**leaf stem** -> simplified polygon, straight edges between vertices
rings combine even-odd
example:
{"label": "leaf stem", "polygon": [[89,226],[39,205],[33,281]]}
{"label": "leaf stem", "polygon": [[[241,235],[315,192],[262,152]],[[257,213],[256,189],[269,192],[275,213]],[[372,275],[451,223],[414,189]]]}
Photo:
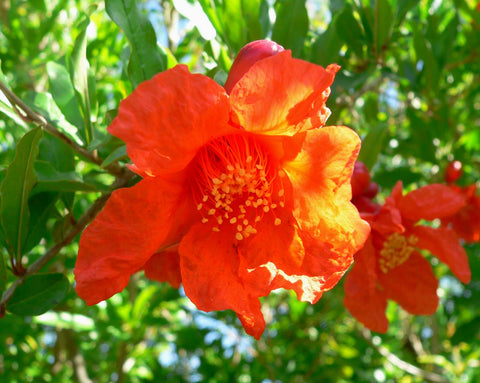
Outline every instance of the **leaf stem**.
{"label": "leaf stem", "polygon": [[[98,157],[97,153],[88,151],[54,126],[43,116],[34,111],[28,106],[0,80],[0,89],[9,101],[16,112],[25,122],[33,123],[44,128],[47,132],[63,141],[82,157],[95,164],[101,166],[103,162],[102,158]],[[126,170],[125,168],[116,163],[112,163],[104,167],[105,170],[114,175],[121,176],[125,174]]]}

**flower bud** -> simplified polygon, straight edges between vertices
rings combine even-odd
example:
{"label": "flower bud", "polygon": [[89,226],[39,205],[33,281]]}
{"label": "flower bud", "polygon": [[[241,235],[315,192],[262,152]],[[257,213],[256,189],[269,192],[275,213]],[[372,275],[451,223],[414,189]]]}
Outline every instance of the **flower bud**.
{"label": "flower bud", "polygon": [[362,195],[369,185],[371,180],[370,174],[368,169],[364,163],[357,161],[354,166],[354,170],[352,176],[351,182],[352,188],[352,195],[353,197],[357,196]]}
{"label": "flower bud", "polygon": [[230,70],[229,75],[224,86],[225,90],[229,94],[234,86],[243,76],[256,62],[268,57],[275,55],[285,49],[282,46],[272,41],[266,40],[257,40],[249,43],[243,47],[237,55]]}
{"label": "flower bud", "polygon": [[445,174],[445,179],[447,183],[452,183],[458,180],[461,176],[463,171],[462,170],[462,163],[459,161],[453,161],[447,166]]}

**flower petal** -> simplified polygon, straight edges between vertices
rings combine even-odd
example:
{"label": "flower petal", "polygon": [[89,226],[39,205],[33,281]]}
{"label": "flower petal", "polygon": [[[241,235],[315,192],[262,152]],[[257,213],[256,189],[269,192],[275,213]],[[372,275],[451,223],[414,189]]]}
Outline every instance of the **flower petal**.
{"label": "flower petal", "polygon": [[388,298],[393,300],[400,304],[405,310],[413,314],[420,315],[431,315],[436,311],[438,304],[438,299],[436,292],[438,286],[438,282],[433,273],[430,263],[421,256],[418,252],[414,251],[406,261],[400,265],[392,269],[388,273],[378,272],[378,279]]}
{"label": "flower petal", "polygon": [[228,97],[222,87],[206,76],[189,73],[186,66],[180,65],[158,74],[151,79],[140,84],[131,95],[121,102],[118,115],[108,129],[109,132],[125,141],[127,145],[127,153],[139,170],[151,175],[156,175],[175,172],[184,168],[194,156],[198,148],[211,139],[236,130],[227,125],[229,110]]}
{"label": "flower petal", "polygon": [[464,283],[469,283],[471,278],[471,273],[468,261],[468,257],[455,232],[450,229],[444,228],[435,228],[417,225],[409,231],[418,238],[417,247],[428,250],[442,262],[449,266],[455,276]]}
{"label": "flower petal", "polygon": [[355,256],[355,262],[351,271],[347,274],[344,287],[345,293],[344,304],[353,316],[371,330],[382,333],[387,331],[389,323],[386,316],[387,300],[385,293],[377,287],[376,263],[376,251],[372,243],[371,239],[368,239],[364,247]]}
{"label": "flower petal", "polygon": [[188,209],[183,207],[188,199],[183,193],[181,184],[153,179],[144,179],[131,188],[120,189],[113,192],[105,207],[83,233],[80,240],[78,256],[74,271],[76,282],[76,288],[78,295],[90,305],[95,304],[110,297],[119,292],[127,285],[131,274],[137,272],[158,249],[162,245],[177,240],[190,224],[194,217],[176,214]]}
{"label": "flower petal", "polygon": [[154,254],[147,262],[144,266],[145,274],[147,278],[161,282],[168,282],[173,288],[179,288],[181,283],[180,260],[179,254],[175,249]]}
{"label": "flower petal", "polygon": [[370,229],[369,225],[361,219],[357,210],[351,202],[351,191],[350,180],[355,162],[360,146],[360,140],[356,133],[347,127],[329,126],[321,129],[308,131],[301,151],[295,160],[285,163],[284,167],[292,183],[293,189],[294,208],[293,212],[301,231],[307,232],[316,240],[329,246],[341,256],[348,253],[351,257],[362,247],[368,236]]}
{"label": "flower petal", "polygon": [[412,191],[407,194],[400,199],[398,206],[401,212],[402,216],[415,222],[421,219],[431,220],[448,216],[454,214],[465,205],[465,199],[460,195],[449,188],[448,186],[439,184],[431,184]]}
{"label": "flower petal", "polygon": [[323,126],[331,111],[324,105],[330,92],[330,86],[333,82],[335,74],[339,69],[339,65],[333,64],[326,68],[297,59],[292,59],[290,51],[284,51],[255,63],[236,84],[231,91],[230,98],[232,109],[232,120],[248,131],[272,135],[292,135],[300,131],[316,128]]}
{"label": "flower petal", "polygon": [[245,287],[239,277],[238,272],[240,260],[234,241],[234,234],[232,229],[226,229],[221,232],[212,232],[212,227],[206,224],[196,224],[182,240],[179,247],[182,281],[186,294],[200,310],[207,311],[231,309],[236,312],[247,333],[259,339],[265,328],[265,323],[258,298],[254,293]]}

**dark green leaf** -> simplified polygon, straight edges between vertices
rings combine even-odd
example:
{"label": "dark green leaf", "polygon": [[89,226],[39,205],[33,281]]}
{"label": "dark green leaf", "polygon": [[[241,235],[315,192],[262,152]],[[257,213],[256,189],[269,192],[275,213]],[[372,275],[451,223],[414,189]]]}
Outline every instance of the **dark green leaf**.
{"label": "dark green leaf", "polygon": [[7,279],[7,272],[5,258],[3,252],[0,251],[0,299],[2,296],[4,291],[5,291]]}
{"label": "dark green leaf", "polygon": [[140,83],[152,77],[156,74],[166,69],[166,59],[158,47],[154,29],[147,17],[140,12],[134,0],[106,0],[106,9],[108,14],[112,19],[124,32],[131,46],[131,53],[128,68],[129,77],[135,87]]}
{"label": "dark green leaf", "polygon": [[14,160],[10,165],[4,180],[0,188],[1,197],[0,204],[0,215],[7,243],[11,254],[18,258],[22,255],[24,241],[27,235],[27,228],[30,215],[28,207],[28,200],[30,192],[34,185],[37,178],[34,169],[34,162],[38,152],[38,144],[43,134],[40,126],[28,132],[18,143]]}
{"label": "dark green leaf", "polygon": [[338,36],[336,29],[335,21],[332,21],[326,31],[317,37],[312,47],[311,57],[311,61],[312,61],[323,66],[326,66],[336,61],[343,43]]}
{"label": "dark green leaf", "polygon": [[393,13],[392,9],[388,0],[377,0],[375,3],[375,43],[376,53],[378,54],[381,50],[386,42],[389,40],[392,28],[394,22],[393,17]]}
{"label": "dark green leaf", "polygon": [[363,46],[365,42],[365,37],[362,29],[359,24],[358,20],[353,16],[353,10],[350,6],[346,6],[343,11],[339,15],[336,24],[338,36],[347,44],[348,49],[352,49],[356,54],[357,56],[362,57],[363,55]]}
{"label": "dark green leaf", "polygon": [[272,33],[272,39],[282,45],[287,49],[291,49],[294,56],[298,56],[302,50],[309,26],[309,20],[305,2],[305,0],[277,0],[275,4],[276,18]]}
{"label": "dark green leaf", "polygon": [[62,273],[53,273],[51,274],[43,274],[33,275],[26,278],[23,284],[19,285],[16,289],[11,299],[7,305],[7,311],[20,316],[39,315],[51,309],[63,300],[69,288],[69,281]]}
{"label": "dark green leaf", "polygon": [[104,161],[102,164],[102,168],[103,167],[110,165],[111,163],[123,158],[127,157],[127,154],[126,145],[125,145],[115,149]]}
{"label": "dark green leaf", "polygon": [[370,169],[374,166],[377,161],[378,156],[382,149],[384,140],[387,130],[387,125],[380,123],[371,126],[367,135],[362,141],[362,144],[358,159],[358,160],[362,162]]}

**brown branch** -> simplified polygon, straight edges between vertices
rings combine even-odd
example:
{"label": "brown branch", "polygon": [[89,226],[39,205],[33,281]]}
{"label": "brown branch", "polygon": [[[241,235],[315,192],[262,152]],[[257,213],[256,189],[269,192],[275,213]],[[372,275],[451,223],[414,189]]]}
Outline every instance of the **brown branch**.
{"label": "brown branch", "polygon": [[[7,303],[12,297],[16,288],[29,276],[36,273],[59,253],[61,249],[70,243],[95,217],[105,205],[112,192],[110,192],[100,196],[85,213],[70,229],[62,240],[51,247],[47,252],[28,267],[26,268],[25,273],[13,282],[3,295],[0,302],[0,314],[4,312]],[[128,171],[122,178],[118,178],[112,187],[116,188],[125,186],[130,179],[133,178],[133,173]]]}
{"label": "brown branch", "polygon": [[[49,122],[41,115],[34,111],[29,107],[0,80],[0,89],[9,101],[13,108],[22,119],[27,122],[30,122],[43,127],[49,134],[58,138],[67,144],[81,156],[91,162],[100,166],[102,165],[103,161],[95,152],[90,152],[76,142],[68,136],[59,130]],[[104,167],[105,170],[114,175],[121,176],[125,174],[125,168],[116,163],[112,163]]]}
{"label": "brown branch", "polygon": [[422,378],[429,382],[440,383],[448,383],[449,380],[440,375],[436,373],[424,370],[401,359],[397,356],[389,351],[386,347],[379,345],[374,344],[371,333],[369,330],[363,327],[359,327],[359,331],[363,338],[381,355],[388,360],[391,364],[412,375],[421,377]]}

